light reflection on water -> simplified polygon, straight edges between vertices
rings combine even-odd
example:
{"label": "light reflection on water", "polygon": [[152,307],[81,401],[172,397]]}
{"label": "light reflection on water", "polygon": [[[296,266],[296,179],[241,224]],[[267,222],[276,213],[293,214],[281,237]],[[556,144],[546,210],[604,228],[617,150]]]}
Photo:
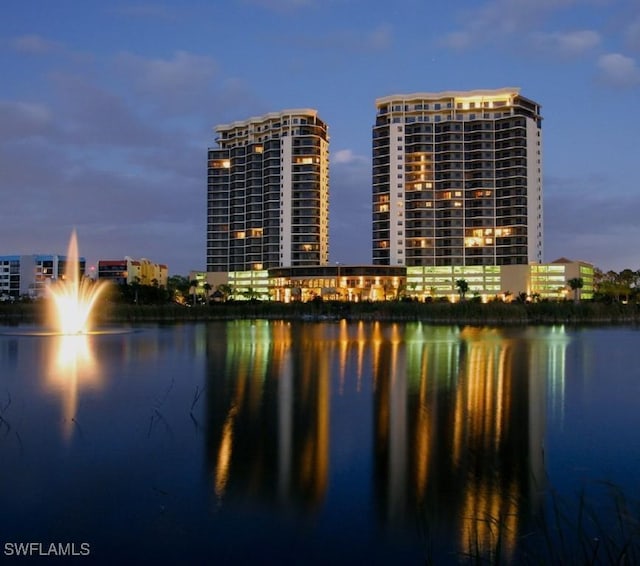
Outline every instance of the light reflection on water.
{"label": "light reflection on water", "polygon": [[49,352],[44,356],[49,362],[44,364],[46,371],[46,388],[56,392],[61,397],[62,411],[62,419],[61,424],[63,437],[68,441],[72,433],[74,425],[78,426],[76,419],[78,407],[78,399],[84,390],[97,390],[101,385],[99,362],[95,356],[93,347],[88,334],[63,334],[50,336],[46,342]]}
{"label": "light reflection on water", "polygon": [[[262,321],[235,321],[148,329],[124,335],[39,337],[0,336],[0,456],[5,463],[0,491],[6,509],[20,517],[28,489],[56,494],[57,503],[64,506],[75,486],[92,481],[86,470],[99,470],[115,491],[129,493],[103,502],[93,489],[84,489],[83,507],[61,522],[52,501],[37,509],[48,518],[38,523],[42,537],[55,518],[60,533],[89,532],[98,548],[106,544],[91,509],[116,509],[133,517],[125,532],[116,520],[107,538],[144,549],[145,557],[176,555],[188,548],[197,558],[233,544],[234,557],[250,557],[267,537],[274,559],[291,558],[291,552],[316,553],[319,559],[351,554],[374,563],[403,552],[414,559],[430,552],[492,551],[500,536],[505,557],[516,557],[519,544],[544,505],[543,492],[558,475],[573,477],[576,463],[563,461],[564,446],[580,438],[578,429],[566,438],[565,420],[575,428],[571,391],[597,381],[599,351],[585,357],[583,348],[599,343],[588,331],[569,331],[562,326],[533,328],[481,328],[371,322],[305,323]],[[157,506],[149,507],[149,495],[161,498],[163,527],[182,532],[181,539],[166,537],[158,543]],[[59,406],[61,428],[51,432],[50,399],[40,394],[52,394]],[[26,506],[23,527],[0,520],[6,532],[19,536],[33,519]],[[601,479],[597,461],[589,461],[592,480]],[[10,438],[19,432],[24,455],[19,454]],[[42,441],[48,444],[41,457],[33,447]],[[46,456],[51,474],[38,470]],[[266,517],[260,529],[254,528],[257,514]],[[51,456],[64,445],[65,456]],[[66,472],[70,481],[55,483]],[[308,530],[301,536],[299,518]]]}

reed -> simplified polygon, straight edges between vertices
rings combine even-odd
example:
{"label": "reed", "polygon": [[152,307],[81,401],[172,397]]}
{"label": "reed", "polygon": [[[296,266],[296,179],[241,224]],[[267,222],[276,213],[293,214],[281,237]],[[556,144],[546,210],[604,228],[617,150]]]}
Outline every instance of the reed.
{"label": "reed", "polygon": [[[476,536],[470,535],[466,547],[457,553],[456,563],[501,565],[506,564],[529,565],[588,566],[631,565],[640,564],[640,507],[637,501],[631,499],[618,487],[608,482],[597,482],[607,490],[603,497],[594,497],[584,489],[579,490],[574,500],[569,500],[554,491],[547,493],[547,505],[532,522],[531,529],[520,537],[515,552],[506,552],[504,541],[509,539],[506,517],[490,517],[477,519],[489,523],[493,544],[488,546]],[[430,555],[425,562],[435,564],[439,561]],[[425,546],[429,552],[433,546],[429,541]]]}

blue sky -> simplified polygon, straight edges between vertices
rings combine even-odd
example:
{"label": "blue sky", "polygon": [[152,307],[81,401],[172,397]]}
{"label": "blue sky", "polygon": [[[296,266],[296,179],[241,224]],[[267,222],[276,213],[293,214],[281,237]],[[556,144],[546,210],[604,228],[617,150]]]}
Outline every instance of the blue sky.
{"label": "blue sky", "polygon": [[640,269],[640,187],[637,165],[640,160],[640,5],[637,0],[466,0],[458,2],[415,0],[190,0],[156,2],[73,0],[3,0],[0,30],[0,254],[65,253],[71,229],[77,228],[81,253],[91,263],[128,255],[168,264],[171,275],[205,268],[206,149],[214,144],[214,125],[290,108],[315,108],[329,125],[331,140],[331,194],[330,261],[368,264],[371,260],[370,238],[371,130],[375,117],[375,98],[398,93],[514,87],[543,106],[545,261],[562,256],[590,261],[603,270]]}

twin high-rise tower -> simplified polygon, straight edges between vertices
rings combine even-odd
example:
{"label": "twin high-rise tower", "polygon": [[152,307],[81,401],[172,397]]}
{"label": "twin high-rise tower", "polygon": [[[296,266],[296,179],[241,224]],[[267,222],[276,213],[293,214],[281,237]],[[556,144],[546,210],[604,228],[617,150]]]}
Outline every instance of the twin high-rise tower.
{"label": "twin high-rise tower", "polygon": [[[516,87],[504,89],[394,95],[377,99],[372,144],[372,258],[375,265],[404,266],[479,266],[524,264],[542,262],[541,106],[521,95]],[[207,272],[261,271],[274,267],[326,265],[328,261],[329,136],[326,125],[312,109],[289,110],[216,127],[218,147],[208,150],[207,232]]]}
{"label": "twin high-rise tower", "polygon": [[506,89],[459,92],[423,93],[387,96],[376,101],[377,113],[373,134],[373,263],[385,265],[434,266],[509,265],[542,262],[541,114],[539,104],[520,96],[518,89]]}
{"label": "twin high-rise tower", "polygon": [[265,270],[280,266],[299,266],[320,265],[328,263],[329,141],[327,125],[319,119],[314,109],[287,110],[216,127],[219,148],[208,150],[207,231],[207,272],[224,272]]}

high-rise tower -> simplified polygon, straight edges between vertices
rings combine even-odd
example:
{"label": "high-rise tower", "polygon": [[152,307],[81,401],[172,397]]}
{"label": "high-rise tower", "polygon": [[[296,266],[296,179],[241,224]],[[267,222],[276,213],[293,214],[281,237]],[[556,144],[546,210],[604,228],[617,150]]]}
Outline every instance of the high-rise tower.
{"label": "high-rise tower", "polygon": [[253,271],[286,266],[320,265],[328,263],[329,157],[329,140],[327,126],[312,109],[292,109],[216,127],[218,147],[208,149],[207,222],[207,272]]}
{"label": "high-rise tower", "polygon": [[373,263],[381,265],[434,266],[512,265],[541,262],[543,245],[542,196],[541,116],[539,104],[522,96],[516,87],[495,90],[451,91],[436,93],[421,93],[387,96],[376,100],[377,113],[373,136]]}

